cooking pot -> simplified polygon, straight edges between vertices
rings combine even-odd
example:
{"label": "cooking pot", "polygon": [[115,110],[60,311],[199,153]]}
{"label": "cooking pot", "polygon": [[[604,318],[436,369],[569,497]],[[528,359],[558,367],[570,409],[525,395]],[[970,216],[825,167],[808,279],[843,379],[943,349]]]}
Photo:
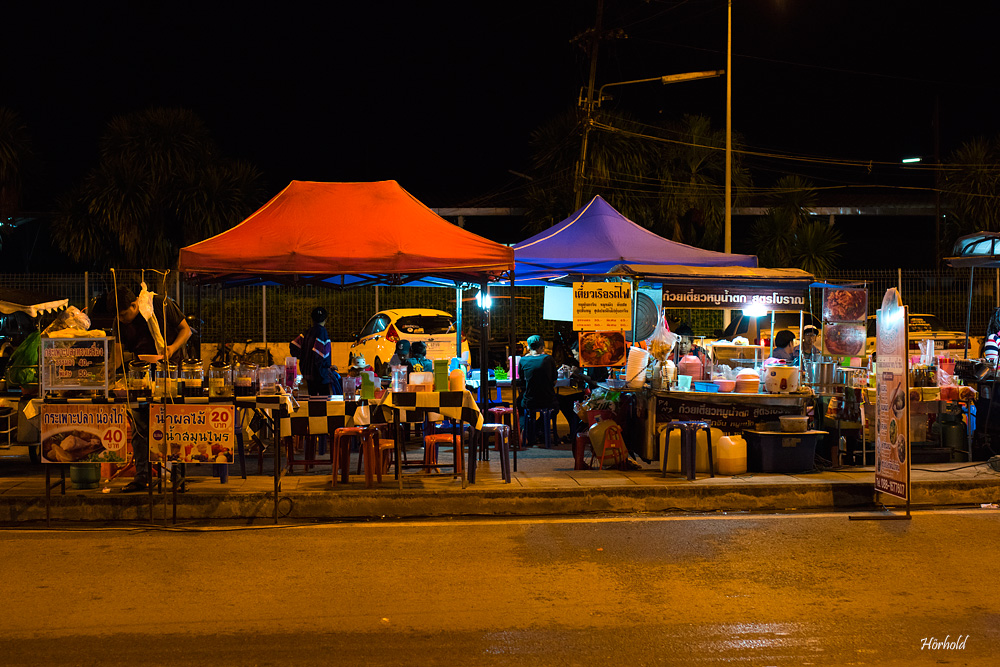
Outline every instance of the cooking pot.
{"label": "cooking pot", "polygon": [[769,393],[788,393],[797,391],[799,384],[799,368],[795,366],[772,365],[765,368],[765,375],[764,382],[765,390]]}
{"label": "cooking pot", "polygon": [[827,393],[833,390],[836,381],[835,372],[837,367],[835,362],[826,362],[814,361],[804,363],[804,368],[811,384],[815,385],[818,392],[823,393]]}

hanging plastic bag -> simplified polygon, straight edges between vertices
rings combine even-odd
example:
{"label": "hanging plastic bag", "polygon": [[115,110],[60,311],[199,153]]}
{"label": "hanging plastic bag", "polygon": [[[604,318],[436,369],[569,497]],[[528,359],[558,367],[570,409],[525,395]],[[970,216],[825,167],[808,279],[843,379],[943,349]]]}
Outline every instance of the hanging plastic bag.
{"label": "hanging plastic bag", "polygon": [[160,329],[153,304],[153,299],[155,293],[148,291],[145,281],[141,282],[141,291],[137,298],[137,305],[140,315],[145,318],[156,347],[160,353],[165,355],[166,345]]}
{"label": "hanging plastic bag", "polygon": [[677,336],[670,331],[665,318],[665,311],[661,308],[656,327],[651,335],[646,341],[650,354],[662,363],[667,360],[676,342]]}

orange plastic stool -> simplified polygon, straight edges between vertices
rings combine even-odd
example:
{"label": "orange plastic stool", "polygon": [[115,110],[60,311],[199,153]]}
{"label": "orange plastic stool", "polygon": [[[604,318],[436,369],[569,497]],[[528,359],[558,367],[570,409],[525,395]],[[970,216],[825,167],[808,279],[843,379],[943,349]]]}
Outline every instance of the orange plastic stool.
{"label": "orange plastic stool", "polygon": [[436,471],[438,467],[437,453],[438,447],[443,444],[452,446],[454,451],[454,459],[455,475],[461,474],[463,470],[461,446],[461,436],[457,434],[438,433],[424,436],[424,468],[428,471],[433,467]]}
{"label": "orange plastic stool", "polygon": [[373,473],[378,467],[374,465],[375,457],[374,439],[371,427],[343,427],[335,430],[331,452],[331,458],[333,462],[332,485],[336,487],[338,461],[341,472],[341,480],[344,484],[349,482],[349,468],[350,450],[347,439],[356,436],[360,441],[361,456],[366,460],[365,471],[366,486],[371,487],[375,484]]}

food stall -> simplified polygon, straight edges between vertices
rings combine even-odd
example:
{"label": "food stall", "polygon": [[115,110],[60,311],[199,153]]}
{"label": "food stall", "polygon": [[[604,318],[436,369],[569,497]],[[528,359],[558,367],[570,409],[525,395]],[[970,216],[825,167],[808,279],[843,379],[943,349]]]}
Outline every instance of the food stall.
{"label": "food stall", "polygon": [[[461,229],[435,214],[394,181],[366,183],[326,183],[294,181],[239,225],[223,233],[180,250],[179,267],[192,282],[231,285],[276,285],[306,282],[338,290],[371,285],[450,286],[459,291],[458,308],[462,302],[460,290],[473,285],[488,293],[488,285],[502,278],[514,284],[514,262],[512,249]],[[481,340],[482,377],[488,377],[486,348],[489,342],[487,331]],[[350,230],[378,228],[379,234],[356,236]],[[510,349],[515,347],[515,326],[510,327]],[[456,330],[456,350],[460,350],[461,325]],[[470,456],[469,470],[476,465]]]}
{"label": "food stall", "polygon": [[[814,394],[808,388],[790,384],[767,391],[760,372],[768,351],[760,347],[723,345],[708,360],[714,363],[728,362],[754,372],[754,379],[743,381],[742,386],[719,385],[699,377],[685,390],[674,388],[646,389],[645,394],[644,445],[642,455],[647,461],[660,459],[662,426],[672,421],[706,421],[723,433],[734,434],[777,420],[781,415],[803,415]],[[664,307],[740,309],[752,304],[761,307],[763,311],[801,309],[806,307],[806,292],[813,279],[810,273],[796,269],[772,269],[732,266],[700,267],[621,264],[613,268],[607,275],[640,284],[659,285],[662,290]]]}

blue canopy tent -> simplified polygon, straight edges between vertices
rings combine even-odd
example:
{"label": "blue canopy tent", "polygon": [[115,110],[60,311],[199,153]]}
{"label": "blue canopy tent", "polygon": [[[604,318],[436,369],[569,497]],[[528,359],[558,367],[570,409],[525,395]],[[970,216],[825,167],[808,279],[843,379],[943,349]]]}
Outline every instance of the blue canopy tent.
{"label": "blue canopy tent", "polygon": [[549,284],[570,274],[603,274],[619,264],[754,267],[758,266],[756,256],[722,253],[698,248],[666,239],[646,229],[625,217],[598,195],[567,219],[534,236],[514,245],[515,266],[518,284],[524,286]]}

